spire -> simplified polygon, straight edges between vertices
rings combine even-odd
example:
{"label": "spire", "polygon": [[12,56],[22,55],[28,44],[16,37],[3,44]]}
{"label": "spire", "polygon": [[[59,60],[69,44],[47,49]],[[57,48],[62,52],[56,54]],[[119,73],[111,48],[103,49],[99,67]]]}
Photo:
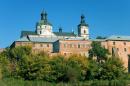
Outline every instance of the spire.
{"label": "spire", "polygon": [[42,10],[41,15],[41,20],[39,21],[37,25],[48,25],[52,26],[52,25],[48,20],[47,15],[48,15],[46,11],[44,10]]}
{"label": "spire", "polygon": [[82,13],[81,18],[81,20],[79,25],[84,26],[88,26],[88,25],[85,21],[85,17]]}
{"label": "spire", "polygon": [[47,21],[47,15],[46,11],[43,10],[41,14],[41,20],[43,20]]}
{"label": "spire", "polygon": [[62,33],[62,27],[59,27],[59,32]]}
{"label": "spire", "polygon": [[81,25],[83,23],[85,23],[85,17],[82,13],[81,18],[81,23],[80,21]]}

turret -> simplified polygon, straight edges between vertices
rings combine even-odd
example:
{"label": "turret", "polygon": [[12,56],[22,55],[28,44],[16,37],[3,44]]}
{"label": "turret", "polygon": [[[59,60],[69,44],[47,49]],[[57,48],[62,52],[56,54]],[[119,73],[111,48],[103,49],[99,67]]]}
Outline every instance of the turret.
{"label": "turret", "polygon": [[52,24],[50,23],[49,22],[47,18],[47,12],[45,12],[44,9],[41,13],[41,19],[36,25],[36,30],[37,34],[42,35],[48,36],[52,35]]}
{"label": "turret", "polygon": [[47,21],[47,13],[43,10],[41,14],[41,20]]}
{"label": "turret", "polygon": [[78,26],[78,36],[80,37],[84,37],[85,39],[89,39],[89,30],[88,25],[85,21],[85,16],[83,15],[81,15],[81,20],[79,25]]}
{"label": "turret", "polygon": [[60,26],[59,31],[61,34],[62,32],[62,28]]}

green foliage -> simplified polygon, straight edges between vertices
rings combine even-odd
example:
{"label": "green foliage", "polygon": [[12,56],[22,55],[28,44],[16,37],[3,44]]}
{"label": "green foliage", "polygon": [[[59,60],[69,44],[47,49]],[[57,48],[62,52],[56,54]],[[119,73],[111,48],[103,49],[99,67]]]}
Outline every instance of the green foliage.
{"label": "green foliage", "polygon": [[89,64],[86,77],[87,80],[94,80],[99,78],[97,77],[99,72],[100,67],[98,63],[94,60],[89,60]]}
{"label": "green foliage", "polygon": [[10,61],[7,59],[5,51],[1,53],[0,54],[0,80],[2,78],[9,77],[11,73],[10,70]]}
{"label": "green foliage", "polygon": [[92,59],[91,62],[89,65],[89,68],[87,72],[87,79],[89,80],[93,80],[91,79],[95,80],[93,79],[104,80],[111,80],[120,79],[124,78],[125,73],[126,74],[125,70],[126,70],[124,67],[122,62],[119,58],[115,57],[110,57],[112,58],[108,58],[105,62],[100,63],[96,62],[95,63]]}
{"label": "green foliage", "polygon": [[109,79],[107,80],[119,79],[123,78],[125,74],[125,70],[126,70],[123,65],[123,63],[119,58],[115,57],[110,57],[112,58],[109,58],[106,62],[101,65],[102,69],[100,72],[101,72],[101,79]]}
{"label": "green foliage", "polygon": [[[69,57],[68,61],[68,65],[70,65],[74,71],[75,69],[76,71],[74,73],[79,72],[77,73],[78,77],[76,77],[80,80],[85,80],[86,76],[85,78],[86,74],[86,72],[88,68],[89,63],[88,59],[84,56],[73,55]],[[72,73],[74,72],[70,72]]]}
{"label": "green foliage", "polygon": [[108,54],[109,54],[108,50],[103,47],[102,47],[100,42],[92,42],[91,46],[93,47],[89,50],[89,56],[90,58],[95,57],[96,57],[96,60],[98,61],[96,61],[92,59],[90,59],[89,70],[87,72],[87,79],[89,80],[94,79],[92,80],[96,79],[100,80],[98,79],[107,80],[120,79],[124,77],[125,73],[125,69],[122,62],[119,58],[115,57],[112,57],[108,58]]}
{"label": "green foliage", "polygon": [[72,82],[67,83],[63,82],[57,83],[52,83],[44,81],[39,80],[31,81],[26,81],[22,79],[7,78],[3,80],[0,80],[0,85],[3,86],[128,86],[129,83],[130,85],[130,81],[122,80],[114,80],[110,81],[106,80],[100,80],[90,81],[80,82],[70,83]]}
{"label": "green foliage", "polygon": [[62,56],[52,57],[54,58],[50,60],[49,64],[51,68],[51,72],[47,73],[45,78],[47,81],[56,82],[62,81],[67,82],[69,81],[74,82],[78,80],[85,79],[83,75],[83,73],[86,69],[87,68],[86,66],[88,62],[87,63],[87,59],[81,58],[80,59],[75,55],[71,56],[68,58],[68,59]]}
{"label": "green foliage", "polygon": [[107,80],[122,79],[126,73],[125,74],[125,69],[121,60],[115,57],[108,58],[107,56],[108,52],[105,48],[102,48],[100,43],[96,42],[95,42],[93,43],[92,44],[92,48],[89,53],[91,57],[95,56],[97,57],[97,61],[92,59],[89,59],[84,56],[74,55],[68,57],[62,56],[54,56],[52,57],[48,56],[45,52],[33,53],[31,47],[27,46],[11,48],[7,48],[5,51],[0,54],[0,78],[13,77],[17,79],[30,80],[41,80],[49,82],[57,83],[62,82],[74,82],[89,80]]}
{"label": "green foliage", "polygon": [[100,42],[93,41],[91,45],[92,48],[89,50],[89,56],[90,58],[95,57],[96,57],[97,61],[99,62],[103,60],[107,60],[107,55],[109,54],[108,50],[103,47],[102,47]]}
{"label": "green foliage", "polygon": [[63,56],[56,56],[52,57],[48,56],[45,52],[33,53],[32,54],[31,50],[32,52],[31,47],[26,46],[20,47],[19,47],[8,49],[4,52],[4,55],[9,62],[10,72],[11,72],[10,75],[16,78],[23,78],[25,80],[43,80],[51,82],[58,82],[63,81],[65,82],[72,81],[72,82],[80,80],[85,80],[86,71],[89,63],[86,57],[76,56],[78,55],[73,55],[68,58],[66,58]]}
{"label": "green foliage", "polygon": [[49,68],[50,71],[49,72],[47,68],[44,70],[45,74],[44,80],[52,82],[57,82],[61,79],[60,78],[64,76],[64,73],[66,69],[66,63],[65,59],[61,56],[57,56],[59,57],[55,57],[51,59],[50,60],[48,64]]}
{"label": "green foliage", "polygon": [[12,59],[17,60],[21,59],[24,55],[30,55],[32,51],[30,50],[32,50],[30,46],[19,46],[15,48],[11,48],[8,53],[9,55],[8,56],[12,61]]}
{"label": "green foliage", "polygon": [[17,78],[20,77],[25,79],[26,80],[33,80],[40,79],[38,80],[43,79],[44,75],[44,74],[43,70],[48,69],[49,69],[48,60],[49,60],[48,57],[45,57],[47,56],[42,53],[41,55],[41,52],[37,54],[34,54],[30,53],[32,54],[26,53],[26,54],[22,56],[23,57],[18,60],[17,61],[16,69],[15,70],[17,71],[13,72],[13,75],[17,77]]}

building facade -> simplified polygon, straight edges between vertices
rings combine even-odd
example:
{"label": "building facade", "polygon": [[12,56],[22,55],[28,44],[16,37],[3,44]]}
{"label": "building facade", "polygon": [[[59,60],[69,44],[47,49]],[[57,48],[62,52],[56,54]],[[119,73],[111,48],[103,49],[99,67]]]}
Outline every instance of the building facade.
{"label": "building facade", "polygon": [[130,61],[129,63],[130,59],[129,61],[130,49],[130,36],[121,36],[117,35],[119,36],[113,35],[109,37],[104,39],[96,39],[92,41],[100,41],[102,46],[109,50],[110,54],[114,56],[119,57],[123,62],[125,67],[128,68],[129,68],[129,65]]}
{"label": "building facade", "polygon": [[83,55],[87,57],[88,56],[88,52],[91,47],[92,40],[93,41],[100,41],[103,47],[104,47],[109,50],[109,52],[113,55],[120,57],[124,63],[124,65],[127,69],[129,67],[129,63],[130,45],[130,36],[111,36],[107,38],[103,39],[95,39],[93,40],[89,39],[89,26],[86,22],[85,20],[85,16],[83,15],[81,15],[81,19],[79,25],[78,23],[77,30],[78,34],[76,34],[73,32],[63,32],[61,27],[58,32],[53,32],[53,28],[52,24],[48,21],[47,14],[44,10],[41,14],[41,18],[39,22],[36,23],[36,27],[35,31],[23,31],[22,30],[20,39],[16,40],[12,45],[13,46],[32,46],[33,51],[36,52],[40,51],[44,51],[51,55],[55,54],[59,54],[67,56],[72,54],[76,54]]}
{"label": "building facade", "polygon": [[5,49],[4,48],[0,48],[0,53],[4,51]]}

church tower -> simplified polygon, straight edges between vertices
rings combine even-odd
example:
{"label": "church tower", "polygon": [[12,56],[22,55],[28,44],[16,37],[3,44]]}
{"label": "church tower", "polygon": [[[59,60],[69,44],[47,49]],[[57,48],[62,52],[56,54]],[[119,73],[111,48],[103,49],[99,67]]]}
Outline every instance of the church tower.
{"label": "church tower", "polygon": [[89,39],[89,30],[88,25],[85,21],[85,16],[83,15],[81,15],[81,20],[79,25],[78,26],[78,36],[80,37],[84,37],[85,39]]}
{"label": "church tower", "polygon": [[47,15],[48,14],[44,11],[42,11],[41,15],[41,19],[36,25],[36,33],[39,35],[46,36],[50,36],[54,35],[52,31],[52,24],[48,22]]}

